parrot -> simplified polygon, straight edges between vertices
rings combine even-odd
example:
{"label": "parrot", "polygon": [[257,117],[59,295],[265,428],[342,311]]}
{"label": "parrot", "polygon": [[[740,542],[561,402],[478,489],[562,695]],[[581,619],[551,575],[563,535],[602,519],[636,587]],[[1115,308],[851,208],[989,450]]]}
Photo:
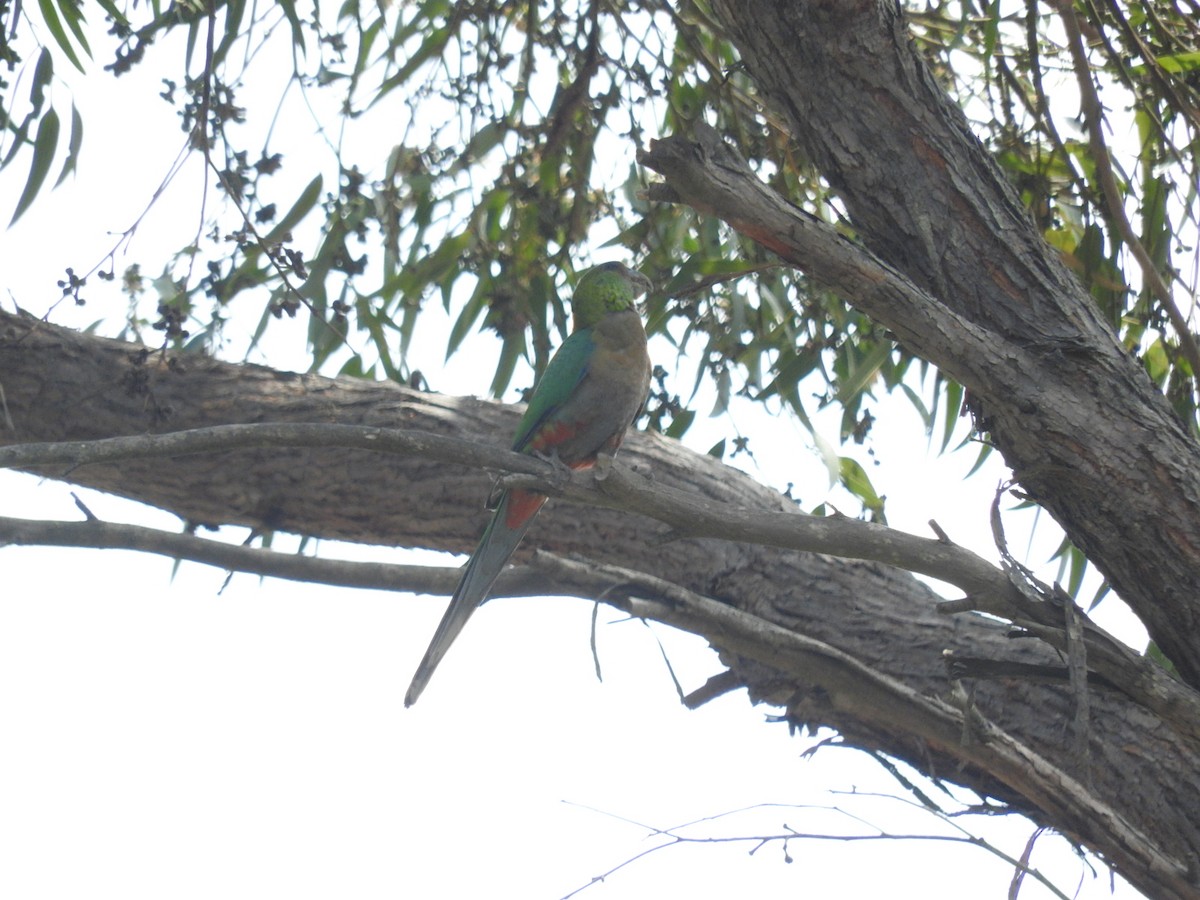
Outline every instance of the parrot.
{"label": "parrot", "polygon": [[[591,469],[601,457],[612,458],[648,398],[651,368],[646,335],[635,299],[652,288],[649,278],[619,262],[608,262],[589,269],[581,275],[571,300],[573,330],[551,359],[535,387],[511,445],[514,451],[558,461],[574,470]],[[459,584],[408,689],[404,706],[411,707],[418,699],[440,661],[475,609],[486,600],[495,582],[548,497],[531,490],[511,488],[492,498],[487,507],[496,510],[473,553],[465,565]]]}

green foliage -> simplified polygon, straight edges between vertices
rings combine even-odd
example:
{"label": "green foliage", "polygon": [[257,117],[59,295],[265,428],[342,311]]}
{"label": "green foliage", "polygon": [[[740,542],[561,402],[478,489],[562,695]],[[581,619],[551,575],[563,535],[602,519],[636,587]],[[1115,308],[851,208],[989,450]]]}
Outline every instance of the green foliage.
{"label": "green foliage", "polygon": [[1178,673],[1174,664],[1166,657],[1155,643],[1152,641],[1147,645],[1146,656],[1156,663],[1174,677],[1178,678]]}
{"label": "green foliage", "polygon": [[[111,35],[96,52],[114,78],[131,72],[176,34],[187,47],[162,91],[222,196],[196,238],[147,282],[133,266],[123,279],[131,334],[158,330],[178,345],[217,350],[233,306],[255,309],[251,347],[284,320],[300,316],[312,369],[408,381],[415,376],[407,360],[432,302],[451,315],[448,358],[480,327],[502,342],[490,390],[505,395],[523,359],[539,371],[569,325],[561,293],[597,246],[622,249],[658,286],[646,302],[649,330],[692,361],[677,390],[660,377],[646,413],[651,426],[681,436],[700,412],[722,412],[737,397],[787,410],[810,429],[818,410],[839,410],[841,441],[869,442],[876,397],[899,390],[922,419],[935,448],[950,451],[967,402],[962,388],[911,355],[842,298],[823,291],[720,223],[675,206],[647,204],[632,149],[703,119],[714,125],[773,186],[801,206],[853,235],[821,181],[766,108],[702,3],[625,0],[615,3],[416,0],[396,5],[343,0],[339,7],[190,1],[145,4],[105,1],[87,11],[104,13]],[[959,101],[1045,234],[1186,422],[1196,424],[1196,376],[1183,349],[1192,337],[1174,332],[1105,199],[1089,135],[1077,120],[1080,104],[1059,10],[1031,3],[942,1],[908,6],[913,33],[934,74]],[[1100,124],[1136,240],[1178,297],[1196,293],[1197,272],[1180,271],[1179,256],[1197,226],[1200,66],[1194,23],[1173,4],[1116,3],[1078,8],[1088,19],[1087,65],[1103,83],[1109,120]],[[69,139],[61,141],[67,94],[56,74],[56,60],[89,73],[96,39],[77,0],[38,0],[35,22],[15,26],[32,50],[24,62],[12,45],[0,46],[0,63],[20,76],[0,84],[0,169],[24,158],[26,173],[14,220],[40,196],[57,157],[61,183],[83,153],[84,118],[72,107]],[[283,189],[276,175],[294,163],[271,136],[252,150],[239,139],[238,123],[281,115],[289,91],[313,110],[329,166]],[[275,46],[285,49],[293,71],[274,111],[249,87],[253,61]],[[883,505],[862,468],[832,453],[829,464],[871,517],[883,518]],[[76,298],[92,271],[116,281],[109,259],[64,283]],[[1074,555],[1062,550],[1074,584],[1080,571]]]}
{"label": "green foliage", "polygon": [[87,72],[76,51],[76,43],[88,58],[92,55],[84,34],[83,27],[85,23],[79,0],[62,0],[58,4],[52,0],[38,0],[38,6],[44,23],[58,48],[80,72]]}
{"label": "green foliage", "polygon": [[50,169],[58,143],[59,129],[59,122],[57,114],[53,109],[49,109],[39,122],[36,135],[33,141],[33,152],[30,162],[30,170],[24,188],[13,215],[10,225],[17,220],[33,201],[40,189]]}
{"label": "green foliage", "polygon": [[864,468],[856,461],[847,457],[842,457],[839,461],[839,475],[841,482],[852,494],[860,499],[864,507],[869,511],[871,520],[886,525],[886,518],[884,514],[884,500],[876,492]]}

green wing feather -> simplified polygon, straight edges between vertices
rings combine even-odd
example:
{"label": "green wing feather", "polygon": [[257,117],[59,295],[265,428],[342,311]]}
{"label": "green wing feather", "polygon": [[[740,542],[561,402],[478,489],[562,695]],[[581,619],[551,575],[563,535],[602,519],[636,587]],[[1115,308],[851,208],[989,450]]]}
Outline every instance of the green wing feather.
{"label": "green wing feather", "polygon": [[576,331],[567,338],[553,357],[535,388],[525,413],[519,424],[512,447],[516,452],[527,452],[536,433],[569,399],[586,374],[594,347],[591,328]]}

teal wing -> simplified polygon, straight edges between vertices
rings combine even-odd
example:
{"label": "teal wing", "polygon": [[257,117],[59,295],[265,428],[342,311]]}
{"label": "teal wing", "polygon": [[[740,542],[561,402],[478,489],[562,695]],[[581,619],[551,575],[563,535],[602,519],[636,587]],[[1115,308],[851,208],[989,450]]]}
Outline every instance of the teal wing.
{"label": "teal wing", "polygon": [[536,435],[568,401],[587,373],[588,364],[595,349],[591,328],[576,331],[567,338],[553,357],[536,386],[525,413],[518,426],[512,447],[516,452],[528,452]]}

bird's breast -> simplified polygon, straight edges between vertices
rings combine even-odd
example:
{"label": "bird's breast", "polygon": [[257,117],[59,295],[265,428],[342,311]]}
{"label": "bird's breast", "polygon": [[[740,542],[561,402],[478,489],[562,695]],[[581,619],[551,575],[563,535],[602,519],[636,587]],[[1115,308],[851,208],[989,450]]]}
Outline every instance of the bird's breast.
{"label": "bird's breast", "polygon": [[575,467],[591,465],[599,453],[613,453],[646,399],[649,386],[650,365],[644,329],[637,312],[632,311],[607,317],[593,328],[593,343],[584,378],[552,428],[556,433],[550,441],[563,461]]}

